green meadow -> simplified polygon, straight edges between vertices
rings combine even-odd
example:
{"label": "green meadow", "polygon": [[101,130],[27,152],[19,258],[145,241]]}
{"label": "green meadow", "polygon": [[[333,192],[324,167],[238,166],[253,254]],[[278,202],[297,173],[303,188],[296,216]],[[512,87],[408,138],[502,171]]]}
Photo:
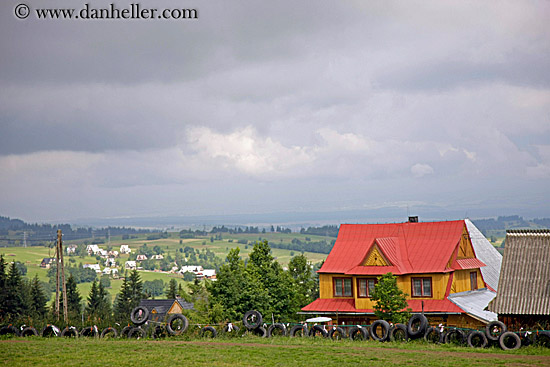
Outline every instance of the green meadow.
{"label": "green meadow", "polygon": [[12,366],[49,366],[53,365],[74,366],[103,366],[180,365],[203,366],[259,366],[263,367],[278,366],[310,366],[315,365],[331,367],[362,366],[435,366],[458,367],[531,366],[548,366],[550,362],[550,349],[537,347],[522,348],[514,352],[504,351],[495,348],[477,349],[447,345],[435,345],[418,342],[404,343],[353,342],[348,340],[334,341],[329,339],[297,338],[280,337],[267,339],[251,336],[245,337],[208,339],[190,338],[177,338],[161,340],[133,340],[119,339],[111,340],[80,338],[75,339],[30,337],[30,338],[0,339],[1,364]]}

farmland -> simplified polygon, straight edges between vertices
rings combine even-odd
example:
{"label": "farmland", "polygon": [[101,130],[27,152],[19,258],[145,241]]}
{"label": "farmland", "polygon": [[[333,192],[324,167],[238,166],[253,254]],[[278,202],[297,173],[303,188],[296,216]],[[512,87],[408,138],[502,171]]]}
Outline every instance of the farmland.
{"label": "farmland", "polygon": [[249,336],[240,338],[218,338],[214,340],[180,338],[160,341],[150,340],[117,340],[85,339],[69,340],[60,338],[50,339],[37,337],[0,340],[0,352],[3,357],[3,364],[14,366],[24,365],[47,366],[54,364],[68,366],[103,366],[107,365],[128,366],[152,364],[187,364],[195,366],[305,366],[317,365],[342,367],[362,365],[375,366],[448,366],[457,367],[474,365],[477,367],[501,365],[526,366],[547,366],[550,362],[550,350],[537,347],[522,348],[513,352],[505,352],[495,348],[475,349],[446,345],[433,345],[420,342],[412,342],[404,344],[392,343],[337,341],[322,339],[300,338],[282,338],[263,339]]}
{"label": "farmland", "polygon": [[[297,233],[233,234],[224,234],[222,240],[213,240],[208,236],[191,239],[180,239],[178,233],[168,233],[168,237],[154,240],[148,240],[146,235],[139,235],[134,238],[123,240],[121,236],[112,236],[110,244],[113,249],[118,249],[121,244],[127,244],[134,252],[145,243],[149,247],[159,246],[164,252],[165,256],[175,257],[176,251],[187,246],[199,251],[208,250],[213,251],[218,258],[225,259],[230,249],[239,248],[241,256],[246,259],[252,250],[254,241],[267,239],[270,243],[289,243],[294,239],[317,241],[324,240],[330,241],[330,238],[319,236],[308,236]],[[40,263],[43,258],[54,256],[54,249],[42,246],[18,247],[0,247],[0,252],[7,262],[19,261],[27,266],[26,278],[33,278],[36,274],[41,281],[48,282],[47,270],[40,267]],[[159,279],[166,283],[175,278],[183,282],[183,277],[178,274],[171,274],[162,272],[144,271],[139,271],[142,281],[150,281]],[[65,261],[67,265],[75,266],[79,264],[94,264],[100,262],[102,269],[104,260],[98,261],[95,256],[65,256]],[[283,249],[273,248],[271,253],[284,267],[294,255],[300,252]],[[122,279],[111,279],[111,286],[107,289],[113,301],[115,297],[120,291]],[[307,252],[303,253],[311,263],[316,263],[322,261],[326,258],[326,254]],[[78,283],[78,289],[84,300],[91,290],[91,283]],[[129,255],[120,255],[118,260],[121,265],[128,259]],[[68,246],[74,242],[66,240],[64,247]],[[106,249],[109,244],[100,244],[100,248]]]}

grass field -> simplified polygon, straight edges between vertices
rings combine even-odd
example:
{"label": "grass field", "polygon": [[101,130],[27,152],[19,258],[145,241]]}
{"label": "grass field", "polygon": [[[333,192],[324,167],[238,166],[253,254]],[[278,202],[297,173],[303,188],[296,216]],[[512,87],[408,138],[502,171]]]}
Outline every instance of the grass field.
{"label": "grass field", "polygon": [[74,340],[58,338],[52,339],[38,337],[0,340],[0,364],[12,366],[49,366],[53,365],[74,366],[108,366],[175,365],[204,366],[325,366],[329,367],[362,366],[438,366],[459,367],[530,366],[548,366],[550,362],[550,348],[528,347],[512,352],[506,352],[496,348],[476,349],[446,345],[435,345],[413,342],[407,344],[368,342],[335,341],[324,339],[298,338],[277,338],[265,339],[249,336],[240,338],[193,339],[143,340],[134,341],[126,340],[79,339]]}
{"label": "grass field", "polygon": [[[117,251],[121,244],[128,244],[134,252],[146,243],[148,247],[160,246],[165,252],[165,256],[170,255],[174,257],[179,248],[187,246],[200,250],[209,249],[224,260],[230,250],[238,247],[243,259],[247,259],[254,246],[236,243],[240,239],[245,239],[253,243],[260,239],[266,239],[271,243],[288,243],[297,238],[304,241],[307,236],[313,241],[326,240],[330,242],[331,238],[293,233],[289,234],[279,233],[251,234],[223,234],[223,240],[210,241],[210,237],[195,239],[181,239],[181,245],[178,233],[170,233],[170,238],[155,240],[147,240],[145,234],[134,239],[122,240],[120,236],[111,238],[111,246]],[[27,267],[26,277],[30,279],[37,275],[41,281],[48,282],[47,269],[41,268],[40,263],[44,257],[55,257],[54,249],[42,246],[31,246],[27,247],[6,247],[0,248],[0,252],[7,262],[18,261],[24,263]],[[143,281],[160,279],[167,283],[174,278],[183,283],[183,277],[180,275],[155,272],[139,271]],[[300,253],[295,251],[273,248],[272,254],[282,266],[286,266],[292,257]],[[80,264],[95,264],[99,261],[93,256],[79,257],[75,256],[64,256],[65,263],[74,266]],[[111,279],[111,287],[107,289],[113,301],[115,297],[120,291],[122,280],[118,279]],[[318,253],[308,252],[304,253],[310,262],[317,263],[324,260],[327,255]],[[80,283],[78,288],[83,300],[87,297],[91,288],[91,283]],[[119,259],[121,265],[128,259],[128,255],[121,255]],[[103,249],[107,249],[107,243],[98,246]],[[103,260],[98,263],[103,267]],[[65,247],[72,243],[67,241]]]}

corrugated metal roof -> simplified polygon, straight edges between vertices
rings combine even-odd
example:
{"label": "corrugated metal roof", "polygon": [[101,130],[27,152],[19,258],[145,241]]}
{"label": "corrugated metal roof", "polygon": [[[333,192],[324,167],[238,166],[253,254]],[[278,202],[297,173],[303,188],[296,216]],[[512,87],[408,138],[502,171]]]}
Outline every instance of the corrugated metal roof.
{"label": "corrugated metal roof", "polygon": [[550,230],[515,230],[506,232],[505,249],[498,289],[497,296],[489,305],[489,310],[500,314],[533,315],[550,315]]}
{"label": "corrugated metal roof", "polygon": [[497,315],[496,313],[484,310],[491,300],[495,299],[496,293],[486,288],[477,290],[462,292],[449,295],[448,299],[467,313],[478,319],[488,322],[497,320]]}
{"label": "corrugated metal roof", "polygon": [[481,260],[486,266],[480,269],[483,279],[488,286],[497,291],[498,286],[502,261],[502,256],[495,248],[475,226],[468,218],[465,221],[475,254],[477,259]]}
{"label": "corrugated metal roof", "polygon": [[384,254],[393,264],[396,268],[393,274],[444,272],[449,271],[446,266],[461,237],[464,227],[464,221],[459,221],[385,224],[342,224],[334,247],[319,271],[321,273],[350,273],[353,268],[360,274],[380,274],[376,266],[371,266],[360,269],[361,262],[376,241]]}

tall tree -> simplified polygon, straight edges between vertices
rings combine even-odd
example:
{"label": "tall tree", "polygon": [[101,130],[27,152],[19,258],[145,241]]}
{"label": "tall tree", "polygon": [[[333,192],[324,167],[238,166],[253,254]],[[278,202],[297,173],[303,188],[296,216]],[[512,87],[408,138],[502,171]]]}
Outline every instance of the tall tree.
{"label": "tall tree", "polygon": [[378,278],[378,282],[375,286],[371,299],[374,303],[373,307],[375,315],[380,319],[382,319],[396,323],[404,323],[410,318],[410,309],[406,309],[408,305],[406,297],[408,296],[397,286],[397,278],[391,273],[387,273]]}
{"label": "tall tree", "polygon": [[311,266],[309,265],[306,257],[302,253],[292,258],[289,263],[288,266],[289,271],[294,281],[295,287],[297,291],[297,300],[300,307],[303,307],[315,299],[314,294],[315,282]]}
{"label": "tall tree", "polygon": [[89,319],[97,322],[103,320],[109,319],[111,311],[110,303],[108,299],[109,295],[101,283],[94,280],[92,287],[89,294],[86,309],[87,316]]}
{"label": "tall tree", "polygon": [[11,318],[15,319],[26,314],[29,307],[26,296],[24,297],[26,288],[16,264],[12,262],[9,267],[8,273],[5,282],[5,296],[4,305],[6,314]]}
{"label": "tall tree", "polygon": [[6,305],[7,297],[6,282],[7,278],[6,273],[6,263],[3,257],[3,255],[0,255],[0,318],[3,318],[6,312]]}
{"label": "tall tree", "polygon": [[178,293],[177,286],[177,282],[175,279],[171,279],[168,285],[168,289],[166,293],[166,297],[169,299],[174,299],[176,298]]}
{"label": "tall tree", "polygon": [[[74,322],[80,319],[82,314],[82,298],[78,290],[76,281],[72,274],[71,274],[67,280],[66,284],[67,296],[67,303],[69,322]],[[60,314],[62,318],[63,312],[63,298],[60,293]],[[52,310],[56,309],[55,308],[55,304],[52,305]]]}
{"label": "tall tree", "polygon": [[124,278],[120,293],[117,296],[115,303],[115,316],[119,321],[126,322],[130,319],[130,314],[133,309],[138,306],[142,298],[146,298],[143,292],[143,285],[139,273],[134,269],[128,277],[127,273]]}
{"label": "tall tree", "polygon": [[39,279],[37,273],[30,284],[30,293],[32,301],[31,302],[31,314],[39,318],[44,318],[47,313],[47,308],[46,306],[48,299],[44,291],[42,284]]}

